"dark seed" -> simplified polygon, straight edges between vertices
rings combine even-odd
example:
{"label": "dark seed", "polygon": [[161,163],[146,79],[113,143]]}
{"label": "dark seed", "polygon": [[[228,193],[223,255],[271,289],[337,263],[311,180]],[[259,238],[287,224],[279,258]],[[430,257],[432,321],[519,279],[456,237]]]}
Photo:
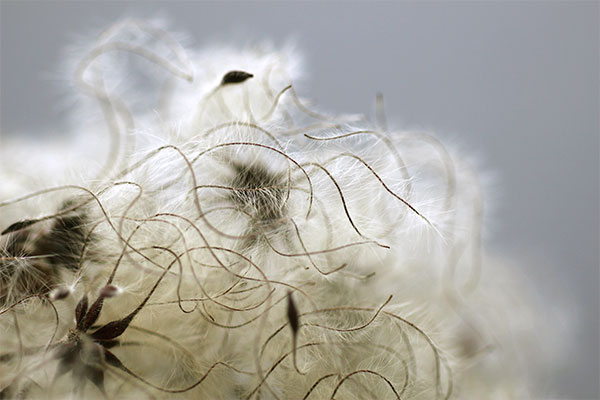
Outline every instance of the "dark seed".
{"label": "dark seed", "polygon": [[253,77],[255,75],[242,71],[235,70],[229,72],[225,74],[223,78],[222,77],[221,85],[224,85],[244,82],[248,79]]}
{"label": "dark seed", "polygon": [[60,287],[53,289],[50,294],[50,298],[55,301],[64,299],[70,295],[71,291],[69,288],[63,287]]}
{"label": "dark seed", "polygon": [[288,291],[288,302],[287,315],[290,325],[291,328],[294,335],[298,332],[299,328],[299,319],[298,312],[292,297],[292,293]]}
{"label": "dark seed", "polygon": [[15,223],[14,223],[4,230],[0,235],[4,235],[17,231],[24,229],[38,222],[38,220],[36,219],[31,219],[33,220],[29,220],[19,221]]}
{"label": "dark seed", "polygon": [[102,297],[108,298],[113,297],[118,294],[120,290],[116,286],[112,285],[105,285],[100,291],[99,296]]}

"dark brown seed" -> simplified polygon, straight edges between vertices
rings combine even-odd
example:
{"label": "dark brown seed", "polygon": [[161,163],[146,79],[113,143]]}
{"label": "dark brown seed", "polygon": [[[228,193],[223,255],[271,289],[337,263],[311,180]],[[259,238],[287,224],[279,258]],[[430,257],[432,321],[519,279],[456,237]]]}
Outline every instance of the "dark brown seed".
{"label": "dark brown seed", "polygon": [[292,297],[292,293],[288,291],[288,302],[287,315],[290,325],[291,328],[294,335],[298,332],[299,328],[299,318],[297,310],[294,302]]}
{"label": "dark brown seed", "polygon": [[99,296],[102,297],[108,298],[113,297],[118,294],[119,290],[120,289],[113,285],[105,285],[100,291]]}
{"label": "dark brown seed", "polygon": [[221,83],[221,85],[223,85],[239,83],[246,81],[248,79],[253,77],[255,75],[242,71],[235,70],[227,73],[223,76]]}
{"label": "dark brown seed", "polygon": [[60,287],[53,289],[50,294],[50,298],[55,301],[64,299],[70,295],[71,291],[69,288],[65,287]]}
{"label": "dark brown seed", "polygon": [[29,220],[19,221],[15,223],[14,223],[4,230],[0,235],[4,235],[17,231],[24,229],[38,222],[38,220],[36,219],[31,219],[33,220]]}

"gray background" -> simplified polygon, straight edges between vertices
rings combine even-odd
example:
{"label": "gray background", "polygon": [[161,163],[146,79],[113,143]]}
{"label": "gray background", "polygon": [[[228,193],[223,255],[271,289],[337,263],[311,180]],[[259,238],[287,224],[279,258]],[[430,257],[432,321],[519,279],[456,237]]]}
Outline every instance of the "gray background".
{"label": "gray background", "polygon": [[[285,38],[294,37],[306,57],[307,77],[300,94],[309,95],[330,111],[372,113],[375,94],[380,89],[385,95],[388,115],[396,127],[422,127],[430,129],[479,157],[485,169],[495,174],[497,183],[487,247],[522,261],[523,270],[544,303],[566,306],[566,312],[581,323],[564,337],[567,359],[562,367],[547,376],[547,387],[561,398],[597,399],[599,395],[599,137],[599,2],[550,2],[304,3],[94,2],[1,2],[1,85],[0,132],[7,134],[23,131],[57,135],[65,123],[55,104],[60,103],[58,83],[50,79],[59,69],[62,48],[78,34],[99,29],[124,16],[150,17],[164,12],[179,30],[189,33],[193,46],[200,47],[217,41],[270,39],[281,45]],[[551,315],[560,325],[562,314]]]}

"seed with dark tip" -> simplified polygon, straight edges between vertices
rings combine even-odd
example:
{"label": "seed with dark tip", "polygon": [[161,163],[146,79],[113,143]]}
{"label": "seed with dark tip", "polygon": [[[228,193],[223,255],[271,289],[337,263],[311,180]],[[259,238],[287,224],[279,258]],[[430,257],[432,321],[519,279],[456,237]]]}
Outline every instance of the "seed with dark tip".
{"label": "seed with dark tip", "polygon": [[287,315],[290,325],[291,328],[294,335],[298,332],[299,326],[299,319],[298,312],[292,297],[292,293],[288,291],[288,302]]}
{"label": "seed with dark tip", "polygon": [[242,71],[236,70],[226,73],[223,77],[220,85],[224,85],[244,82],[248,79],[253,77],[254,75],[250,73]]}
{"label": "seed with dark tip", "polygon": [[3,231],[0,235],[4,235],[10,233],[21,230],[30,226],[40,221],[36,219],[32,219],[30,220],[25,220],[16,222],[11,225]]}
{"label": "seed with dark tip", "polygon": [[64,299],[70,295],[71,291],[69,288],[65,287],[60,287],[53,289],[49,295],[51,299],[55,301]]}
{"label": "seed with dark tip", "polygon": [[120,289],[117,287],[113,285],[105,285],[100,291],[98,296],[108,298],[113,297],[119,293]]}

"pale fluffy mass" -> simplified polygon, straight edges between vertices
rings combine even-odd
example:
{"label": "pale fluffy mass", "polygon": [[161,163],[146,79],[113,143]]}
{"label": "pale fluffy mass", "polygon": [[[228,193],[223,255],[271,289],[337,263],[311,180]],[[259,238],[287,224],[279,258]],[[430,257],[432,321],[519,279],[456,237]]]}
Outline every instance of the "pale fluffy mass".
{"label": "pale fluffy mass", "polygon": [[147,21],[127,20],[114,25],[73,51],[72,62],[67,66],[75,94],[71,110],[73,133],[48,145],[6,139],[1,150],[0,223],[0,398],[376,399],[498,399],[527,397],[527,378],[518,365],[531,331],[529,312],[503,263],[488,256],[482,247],[484,196],[477,174],[462,156],[453,152],[431,133],[388,129],[381,95],[373,121],[362,115],[332,115],[317,111],[296,86],[302,68],[293,46],[278,50],[264,44],[212,48],[200,52],[182,46],[180,38]]}

